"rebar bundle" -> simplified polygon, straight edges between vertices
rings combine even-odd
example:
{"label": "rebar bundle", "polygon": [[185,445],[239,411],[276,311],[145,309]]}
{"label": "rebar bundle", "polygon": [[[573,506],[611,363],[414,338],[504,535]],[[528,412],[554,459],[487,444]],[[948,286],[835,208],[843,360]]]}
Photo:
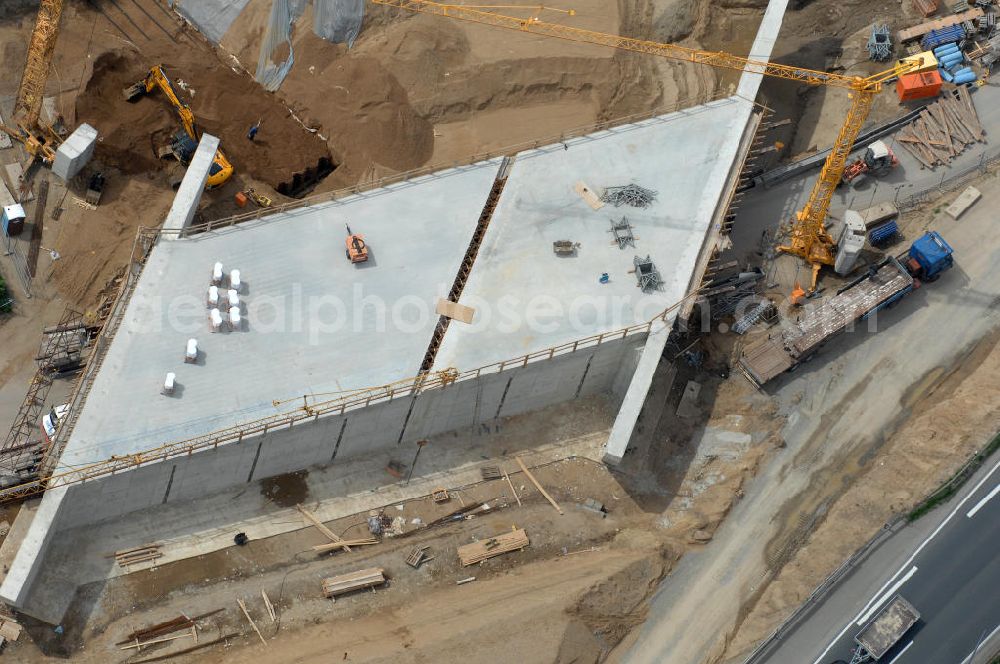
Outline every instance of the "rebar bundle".
{"label": "rebar bundle", "polygon": [[625,186],[615,186],[606,188],[601,198],[603,202],[611,204],[617,207],[624,205],[640,208],[645,208],[652,204],[655,200],[658,192],[648,189],[642,187],[633,183]]}
{"label": "rebar bundle", "polygon": [[892,44],[889,26],[884,23],[875,23],[872,28],[871,34],[868,41],[867,46],[871,60],[878,62],[888,61],[892,55]]}

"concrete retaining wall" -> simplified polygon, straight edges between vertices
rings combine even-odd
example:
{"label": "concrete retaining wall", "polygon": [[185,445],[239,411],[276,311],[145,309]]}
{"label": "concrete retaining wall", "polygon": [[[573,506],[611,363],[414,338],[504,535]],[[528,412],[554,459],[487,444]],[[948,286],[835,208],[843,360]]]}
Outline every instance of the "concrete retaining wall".
{"label": "concrete retaining wall", "polygon": [[214,449],[153,464],[69,488],[67,498],[57,516],[55,528],[86,525],[171,501],[190,499],[233,486],[318,465],[324,465],[450,431],[462,430],[499,418],[513,416],[590,395],[610,392],[622,399],[646,340],[642,334],[543,361],[431,390],[415,398],[399,398],[365,408],[280,428]]}

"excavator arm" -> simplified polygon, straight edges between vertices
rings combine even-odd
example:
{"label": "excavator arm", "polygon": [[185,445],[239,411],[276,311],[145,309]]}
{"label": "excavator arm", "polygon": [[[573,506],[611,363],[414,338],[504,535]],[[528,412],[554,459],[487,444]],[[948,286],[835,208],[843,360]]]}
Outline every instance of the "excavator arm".
{"label": "excavator arm", "polygon": [[792,221],[790,243],[778,247],[781,251],[799,256],[812,265],[812,291],[822,265],[833,265],[835,257],[834,243],[824,227],[833,194],[842,177],[855,141],[863,126],[874,100],[884,83],[899,75],[918,69],[922,63],[918,60],[908,60],[889,70],[867,77],[851,76],[750,59],[723,52],[704,51],[681,46],[602,33],[543,21],[535,14],[528,18],[509,16],[467,6],[446,4],[427,0],[369,0],[375,4],[446,17],[533,34],[598,45],[731,70],[755,72],[767,76],[814,86],[824,85],[849,90],[852,97],[852,104],[831,151],[805,205]]}
{"label": "excavator arm", "polygon": [[[178,115],[185,133],[192,141],[197,142],[200,138],[193,113],[188,105],[181,100],[172,83],[165,73],[161,64],[152,67],[146,77],[123,91],[126,101],[133,102],[157,88],[164,94],[175,109]],[[234,170],[232,165],[219,148],[214,156],[213,163],[206,185],[208,189],[219,187],[230,179]]]}

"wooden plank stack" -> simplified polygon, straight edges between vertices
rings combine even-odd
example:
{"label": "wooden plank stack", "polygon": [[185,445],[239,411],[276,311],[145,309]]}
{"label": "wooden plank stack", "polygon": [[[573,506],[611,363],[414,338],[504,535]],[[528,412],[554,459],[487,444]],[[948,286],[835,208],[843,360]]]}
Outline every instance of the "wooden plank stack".
{"label": "wooden plank stack", "polygon": [[155,565],[155,561],[163,556],[158,544],[150,544],[130,549],[115,551],[114,556],[117,564],[122,568],[128,572],[132,566],[143,563],[149,562]]}
{"label": "wooden plank stack", "polygon": [[21,632],[22,628],[13,618],[5,615],[0,615],[0,646],[7,642],[12,642],[17,640]]}
{"label": "wooden plank stack", "polygon": [[[180,615],[170,620],[136,630],[128,634],[125,639],[115,644],[124,649],[136,648],[140,650],[144,647],[180,638],[193,637],[197,642],[197,622],[222,611],[222,608],[214,611],[190,618],[185,615]],[[167,636],[183,630],[189,630],[184,634],[173,636]]]}
{"label": "wooden plank stack", "polygon": [[459,547],[457,553],[463,566],[467,566],[482,562],[490,558],[506,553],[523,549],[531,543],[524,529],[515,529],[510,532],[502,533],[490,538]]}
{"label": "wooden plank stack", "polygon": [[328,598],[333,598],[339,595],[366,588],[382,585],[386,581],[383,568],[369,568],[333,577],[329,577],[322,580],[323,593]]}
{"label": "wooden plank stack", "polygon": [[924,107],[917,119],[898,133],[897,140],[925,167],[932,170],[936,164],[947,165],[968,146],[979,141],[983,141],[984,133],[969,92],[965,87],[959,87],[955,94],[945,94],[935,102]]}

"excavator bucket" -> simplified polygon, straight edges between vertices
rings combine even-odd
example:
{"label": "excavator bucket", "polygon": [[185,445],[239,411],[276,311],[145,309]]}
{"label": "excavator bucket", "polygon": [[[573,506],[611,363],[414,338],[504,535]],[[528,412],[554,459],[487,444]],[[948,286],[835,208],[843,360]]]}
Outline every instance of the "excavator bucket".
{"label": "excavator bucket", "polygon": [[124,98],[127,102],[134,103],[147,93],[147,89],[145,79],[123,89],[122,92]]}

